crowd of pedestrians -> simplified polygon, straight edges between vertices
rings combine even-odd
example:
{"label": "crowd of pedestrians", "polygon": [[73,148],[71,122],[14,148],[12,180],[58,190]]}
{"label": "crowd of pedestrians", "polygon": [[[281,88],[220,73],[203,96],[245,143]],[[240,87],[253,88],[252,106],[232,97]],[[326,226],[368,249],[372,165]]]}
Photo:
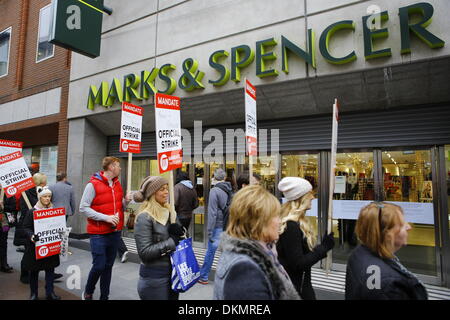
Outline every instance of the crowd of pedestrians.
{"label": "crowd of pedestrians", "polygon": [[[335,244],[333,232],[319,237],[306,216],[315,197],[311,183],[300,177],[284,177],[277,187],[285,200],[278,199],[260,185],[261,177],[243,172],[236,180],[237,192],[233,190],[224,170],[219,168],[213,174],[214,184],[210,191],[207,206],[207,248],[198,283],[207,284],[210,280],[210,273],[216,252],[219,248],[221,253],[215,274],[213,300],[316,300],[311,279],[311,267],[326,257]],[[199,206],[198,195],[186,172],[177,172],[173,201],[169,199],[169,181],[159,176],[145,176],[137,192],[125,194],[118,178],[121,172],[120,159],[113,157],[104,157],[101,171],[92,175],[84,190],[78,210],[87,218],[87,232],[90,237],[92,264],[82,296],[82,300],[92,300],[97,284],[100,280],[100,300],[108,300],[114,264],[118,252],[123,263],[127,260],[128,251],[121,237],[124,226],[124,212],[132,198],[140,206],[134,222],[134,233],[138,255],[141,261],[137,291],[141,300],[178,300],[178,293],[172,289],[172,267],[171,256],[182,239],[189,237],[189,231],[194,209]],[[351,254],[347,265],[345,299],[388,299],[427,300],[425,285],[401,263],[394,253],[407,244],[409,225],[405,220],[402,207],[382,202],[374,202],[361,209],[356,225],[356,234],[360,243]],[[27,197],[0,199],[0,272],[11,273],[13,269],[7,264],[6,241],[12,214],[15,228],[14,245],[25,246],[19,279],[30,286],[30,299],[38,300],[38,271],[45,271],[46,300],[59,300],[53,289],[53,281],[62,276],[54,271],[59,265],[59,255],[35,260],[35,242],[39,240],[34,231],[33,211],[48,208],[65,207],[68,218],[76,212],[73,190],[64,173],[58,173],[56,184],[47,187],[47,177],[40,172],[32,175],[36,187],[26,191]],[[367,270],[376,266],[380,272],[375,286],[370,286],[368,279],[371,275]]]}

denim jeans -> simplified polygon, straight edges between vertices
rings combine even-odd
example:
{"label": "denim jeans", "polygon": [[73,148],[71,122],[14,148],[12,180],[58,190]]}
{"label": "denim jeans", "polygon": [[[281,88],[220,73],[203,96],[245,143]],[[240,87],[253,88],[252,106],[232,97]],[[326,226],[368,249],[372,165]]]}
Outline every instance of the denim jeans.
{"label": "denim jeans", "polygon": [[[49,296],[54,292],[54,268],[50,268],[52,269],[46,269],[45,272],[45,283],[46,295]],[[31,293],[32,294],[38,295],[38,283],[39,271],[31,271],[29,274],[29,281]]]}
{"label": "denim jeans", "polygon": [[213,230],[212,238],[208,240],[208,244],[207,249],[205,256],[203,265],[200,270],[200,280],[206,281],[208,278],[213,262],[215,254],[216,251],[219,245],[220,239],[221,233],[222,235],[223,229],[221,228],[217,228]]}
{"label": "denim jeans", "polygon": [[109,295],[113,264],[116,257],[121,237],[121,232],[113,232],[113,233],[101,235],[91,235],[90,237],[91,251],[93,259],[93,265],[90,271],[85,289],[85,293],[90,295],[94,293],[95,287],[100,278],[100,292],[101,290],[100,300],[107,300]]}

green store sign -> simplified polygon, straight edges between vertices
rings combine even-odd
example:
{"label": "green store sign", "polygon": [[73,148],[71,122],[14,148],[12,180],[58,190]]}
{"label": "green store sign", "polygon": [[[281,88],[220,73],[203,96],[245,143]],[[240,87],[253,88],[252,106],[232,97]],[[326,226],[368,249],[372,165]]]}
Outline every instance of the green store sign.
{"label": "green store sign", "polygon": [[[148,99],[156,93],[173,94],[178,86],[181,90],[190,91],[205,88],[206,81],[204,77],[205,73],[201,71],[198,61],[192,58],[187,58],[182,64],[183,73],[177,82],[170,74],[177,68],[172,64],[166,64],[158,68],[154,68],[150,71],[144,70],[139,75],[135,74],[125,75],[122,82],[115,78],[110,83],[103,81],[99,87],[91,85],[89,89],[87,108],[93,110],[96,104],[106,107],[112,106],[116,102],[130,102],[134,100],[142,101]],[[267,63],[277,59],[277,54],[273,51],[276,46],[280,44],[281,58],[281,69],[284,73],[289,74],[289,56],[295,56],[303,60],[316,70],[316,37],[313,29],[308,29],[308,47],[305,51],[282,35],[279,41],[272,38],[256,42],[255,51],[247,45],[241,45],[231,48],[231,52],[220,50],[211,53],[208,66],[217,71],[217,78],[208,80],[208,84],[218,87],[224,85],[230,81],[241,82],[240,71],[254,62],[256,63],[256,76],[262,78],[279,76],[279,70],[267,68]],[[422,2],[408,6],[399,9],[401,40],[401,54],[407,54],[411,52],[411,35],[415,35],[432,49],[443,48],[446,43],[426,29],[431,24],[434,11],[432,4]],[[322,33],[319,39],[319,52],[328,63],[339,65],[347,64],[358,59],[354,50],[344,57],[337,57],[330,51],[329,44],[330,40],[337,31],[346,29],[355,31],[355,22],[350,19],[330,24]],[[376,15],[364,16],[362,20],[364,43],[364,54],[366,60],[392,56],[391,49],[374,50],[373,43],[375,39],[390,37],[388,29],[371,29],[368,25],[369,19],[377,18],[381,21],[389,21],[389,13],[385,11]],[[420,15],[420,22],[411,23],[411,15]],[[157,78],[165,83],[164,88],[157,88],[155,82]]]}

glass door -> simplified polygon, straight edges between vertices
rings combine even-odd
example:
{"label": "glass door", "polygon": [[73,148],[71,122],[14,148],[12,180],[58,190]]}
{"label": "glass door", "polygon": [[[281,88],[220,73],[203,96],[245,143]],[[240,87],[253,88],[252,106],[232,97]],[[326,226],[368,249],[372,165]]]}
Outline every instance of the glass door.
{"label": "glass door", "polygon": [[207,187],[206,178],[206,166],[204,162],[198,162],[194,164],[194,186],[196,190],[199,203],[199,205],[193,212],[193,233],[192,231],[194,245],[204,247],[205,241],[205,207],[206,192],[205,183]]}
{"label": "glass door", "polygon": [[353,249],[357,246],[358,242],[355,232],[356,221],[358,217],[360,209],[366,204],[375,199],[374,176],[374,157],[373,152],[354,152],[352,153],[338,153],[336,157],[335,186],[333,197],[333,230],[336,244],[332,252],[333,263],[346,264],[349,256]]}
{"label": "glass door", "polygon": [[385,201],[394,203],[402,207],[404,211],[406,221],[409,222],[412,228],[409,232],[408,237],[408,245],[399,250],[396,254],[404,265],[410,270],[415,273],[432,276],[437,276],[437,264],[435,230],[433,195],[433,186],[431,150],[415,150],[395,151],[385,150],[382,154],[383,188],[383,196]]}

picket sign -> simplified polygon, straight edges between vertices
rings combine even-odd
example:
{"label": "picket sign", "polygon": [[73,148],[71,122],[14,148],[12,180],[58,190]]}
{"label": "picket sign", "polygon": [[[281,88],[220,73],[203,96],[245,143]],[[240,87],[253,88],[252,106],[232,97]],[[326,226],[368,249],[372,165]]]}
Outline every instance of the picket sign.
{"label": "picket sign", "polygon": [[[336,164],[337,144],[338,130],[339,112],[339,108],[338,101],[336,98],[333,106],[332,129],[331,157],[330,166],[329,194],[328,215],[327,228],[326,233],[328,234],[332,231],[333,209],[333,197],[335,186],[335,174]],[[331,269],[332,259],[332,249],[327,254],[325,270],[326,269],[327,275]]]}
{"label": "picket sign", "polygon": [[253,176],[253,157],[257,155],[257,122],[256,99],[256,88],[245,78],[245,91],[244,89],[245,97],[245,116],[246,138],[246,151],[249,158],[249,182],[250,184]]}
{"label": "picket sign", "polygon": [[131,191],[132,161],[133,153],[141,153],[142,126],[143,112],[143,108],[132,104],[127,102],[123,102],[122,105],[121,126],[120,132],[120,152],[128,152],[127,177],[127,194]]}
{"label": "picket sign", "polygon": [[182,154],[181,131],[181,118],[180,113],[181,109],[179,97],[157,93],[155,96],[155,129],[157,148],[157,155],[159,170],[161,174],[169,171],[169,190],[170,204],[173,211],[174,209],[174,181],[173,170],[182,167]]}

